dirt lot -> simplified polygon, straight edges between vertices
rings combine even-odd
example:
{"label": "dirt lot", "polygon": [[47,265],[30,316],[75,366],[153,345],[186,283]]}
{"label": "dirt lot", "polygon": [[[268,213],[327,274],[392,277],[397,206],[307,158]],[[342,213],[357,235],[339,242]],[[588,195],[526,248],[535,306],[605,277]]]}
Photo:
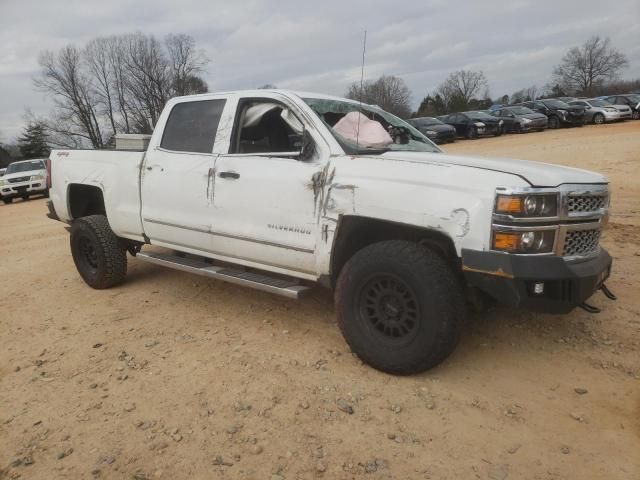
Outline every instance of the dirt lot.
{"label": "dirt lot", "polygon": [[[616,260],[610,286],[620,299],[612,303],[597,293],[591,302],[605,310],[598,316],[578,310],[567,316],[540,315],[498,308],[471,319],[458,350],[443,365],[423,375],[406,378],[392,377],[372,370],[351,355],[334,324],[331,296],[319,289],[300,303],[131,260],[126,284],[110,291],[93,291],[82,282],[73,266],[63,225],[44,218],[45,200],[33,200],[0,207],[0,478],[116,478],[387,479],[640,479],[640,223],[640,121],[621,124],[461,142],[444,148],[450,152],[527,158],[605,171],[612,179],[613,215],[604,242]],[[337,408],[338,398],[352,405],[352,415]]]}

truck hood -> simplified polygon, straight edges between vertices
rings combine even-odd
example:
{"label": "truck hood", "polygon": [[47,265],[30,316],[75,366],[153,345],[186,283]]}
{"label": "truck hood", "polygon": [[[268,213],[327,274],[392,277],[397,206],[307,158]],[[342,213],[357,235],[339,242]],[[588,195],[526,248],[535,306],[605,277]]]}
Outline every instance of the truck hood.
{"label": "truck hood", "polygon": [[4,176],[0,177],[0,179],[9,181],[8,180],[16,178],[26,177],[30,177],[36,175],[41,175],[46,176],[46,170],[40,169],[36,170],[35,170],[5,174]]}
{"label": "truck hood", "polygon": [[482,157],[451,155],[440,153],[418,152],[388,151],[380,156],[384,159],[401,162],[419,162],[455,165],[494,171],[516,175],[535,187],[553,187],[563,184],[597,184],[608,183],[608,178],[596,172],[540,162],[500,158]]}

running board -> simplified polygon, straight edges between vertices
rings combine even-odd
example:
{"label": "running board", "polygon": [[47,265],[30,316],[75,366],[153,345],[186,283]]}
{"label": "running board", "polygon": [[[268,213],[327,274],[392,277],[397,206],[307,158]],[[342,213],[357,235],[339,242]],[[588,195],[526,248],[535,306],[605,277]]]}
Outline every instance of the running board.
{"label": "running board", "polygon": [[188,257],[182,257],[174,254],[164,253],[140,253],[134,258],[147,262],[224,281],[231,283],[281,295],[289,298],[298,299],[309,287],[302,285],[296,280],[292,280],[272,277],[262,274],[213,265],[204,261]]}

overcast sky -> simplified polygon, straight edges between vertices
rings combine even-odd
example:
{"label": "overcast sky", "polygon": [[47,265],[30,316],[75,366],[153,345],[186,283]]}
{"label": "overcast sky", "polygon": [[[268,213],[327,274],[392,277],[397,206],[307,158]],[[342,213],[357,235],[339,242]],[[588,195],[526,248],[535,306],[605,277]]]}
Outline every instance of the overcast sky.
{"label": "overcast sky", "polygon": [[142,31],[161,37],[170,32],[190,34],[211,60],[205,76],[211,90],[253,88],[266,83],[288,88],[342,95],[350,82],[359,79],[363,30],[368,30],[366,79],[389,73],[402,77],[411,89],[415,106],[454,69],[482,69],[488,78],[491,97],[497,97],[534,84],[541,87],[550,80],[551,70],[568,48],[582,43],[591,35],[609,36],[614,44],[628,57],[631,66],[622,73],[624,78],[640,78],[640,0],[507,0],[415,0],[411,1],[287,0],[98,0],[0,0],[0,141],[10,142],[22,128],[25,107],[46,115],[50,101],[33,87],[32,79],[38,72],[37,55],[43,49],[57,49],[69,43],[81,46],[93,37]]}

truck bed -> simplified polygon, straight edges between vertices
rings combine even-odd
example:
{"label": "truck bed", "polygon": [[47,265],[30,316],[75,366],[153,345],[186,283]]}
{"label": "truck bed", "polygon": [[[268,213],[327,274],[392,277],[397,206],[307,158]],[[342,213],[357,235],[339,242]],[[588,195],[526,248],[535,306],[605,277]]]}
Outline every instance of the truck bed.
{"label": "truck bed", "polygon": [[102,193],[111,228],[118,236],[143,241],[143,228],[140,216],[140,193],[139,186],[141,165],[146,152],[134,151],[92,150],[53,150],[50,155],[52,184],[50,195],[57,214],[62,221],[71,221],[72,217],[67,200],[69,191],[79,184],[98,188]]}

